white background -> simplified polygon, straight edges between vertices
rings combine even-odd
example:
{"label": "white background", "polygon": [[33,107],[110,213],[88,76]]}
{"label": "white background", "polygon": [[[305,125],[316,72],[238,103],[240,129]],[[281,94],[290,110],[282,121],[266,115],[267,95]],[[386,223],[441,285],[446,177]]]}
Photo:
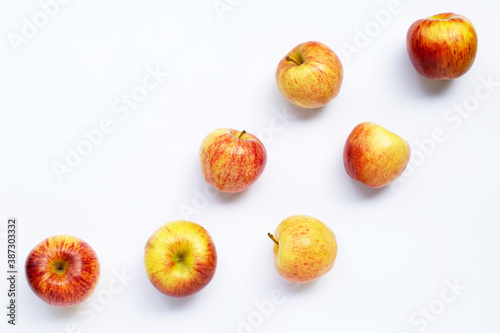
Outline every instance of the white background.
{"label": "white background", "polygon": [[[2,1],[0,8],[1,61],[0,66],[0,216],[4,250],[7,217],[19,218],[18,327],[7,326],[4,306],[0,317],[2,332],[107,332],[111,331],[228,332],[438,332],[443,333],[500,332],[498,321],[500,289],[498,204],[499,199],[500,83],[497,0],[459,1],[397,1],[397,10],[380,25],[372,14],[388,8],[389,0],[342,1],[219,1],[233,9],[219,14],[212,0],[69,1],[16,50],[9,39],[42,10],[38,1]],[[143,266],[143,251],[147,238],[162,224],[185,217],[202,225],[212,234],[220,258],[213,281],[196,296],[175,300],[159,293],[149,282]],[[71,308],[54,308],[41,301],[28,288],[22,266],[29,251],[45,237],[64,233],[84,239],[97,251],[101,264],[102,276],[90,303]],[[405,42],[407,29],[414,20],[447,11],[463,14],[474,23],[480,40],[475,66],[464,76],[452,82],[432,82],[418,76],[407,57]],[[242,128],[262,138],[268,151],[268,164],[261,178],[246,192],[234,195],[222,194],[210,197],[199,168],[198,151],[202,139],[213,129],[222,127]],[[337,236],[339,250],[335,267],[318,281],[296,287],[279,277],[274,267],[271,240],[267,237],[285,217],[296,214],[309,214],[328,224]],[[278,61],[297,44],[311,40],[321,41],[337,52],[344,66],[345,79],[339,97],[322,109],[305,111],[291,105],[279,94],[274,77]],[[408,172],[400,180],[383,189],[372,190],[351,180],[343,170],[342,146],[353,127],[363,121],[373,121],[409,140],[413,153]],[[74,149],[86,139],[83,132],[95,129],[104,118],[112,121],[113,129],[73,170],[58,180],[53,163],[64,163],[69,149]],[[169,73],[128,115],[113,112],[123,95],[138,89],[150,69]],[[6,302],[7,281],[1,279],[1,304]],[[453,111],[454,105],[471,108],[462,117]],[[430,143],[434,131],[440,132],[445,141]],[[0,268],[6,272],[6,251],[1,250]],[[371,29],[369,40],[361,40],[359,30]],[[495,82],[490,92],[483,81]],[[476,91],[489,94],[479,101]]]}

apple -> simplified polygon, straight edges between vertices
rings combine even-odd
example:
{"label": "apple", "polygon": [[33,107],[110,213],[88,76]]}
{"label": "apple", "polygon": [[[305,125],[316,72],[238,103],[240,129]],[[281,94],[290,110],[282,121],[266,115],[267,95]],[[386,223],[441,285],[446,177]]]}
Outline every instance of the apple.
{"label": "apple", "polygon": [[321,42],[310,41],[298,45],[289,52],[279,63],[276,72],[276,79],[278,87],[283,96],[292,103],[304,108],[316,108],[324,106],[339,94],[343,79],[343,67],[337,55],[327,46]]}
{"label": "apple", "polygon": [[184,297],[198,292],[210,282],[214,276],[217,264],[217,257],[215,245],[209,233],[201,226],[193,222],[178,220],[166,224],[159,228],[148,240],[146,244],[144,258],[146,271],[149,278],[154,287],[164,294],[175,297]]}
{"label": "apple", "polygon": [[454,79],[463,75],[470,69],[474,62],[476,56],[478,40],[477,34],[473,25],[467,18],[461,15],[450,13],[442,13],[423,19],[418,20],[411,25],[407,33],[407,49],[411,62],[419,74],[426,78],[439,80]]}
{"label": "apple", "polygon": [[409,161],[411,153],[410,147],[407,141],[401,137],[372,122],[363,122],[354,128],[347,139],[344,147],[343,156],[344,166],[347,173],[350,177],[364,184],[374,188],[384,187],[399,177],[403,172]]}
{"label": "apple", "polygon": [[34,247],[26,258],[25,269],[27,281],[33,292],[41,299],[49,304],[56,306],[71,306],[76,305],[82,302],[90,296],[96,287],[100,276],[100,266],[98,258],[95,252],[85,241],[72,236],[61,235],[50,237],[44,240]]}
{"label": "apple", "polygon": [[268,236],[274,241],[273,249],[275,266],[278,272],[283,278],[296,283],[304,283],[312,281],[322,276],[332,269],[337,255],[337,244],[335,235],[329,227],[319,220],[313,217],[305,215],[295,215],[287,218],[280,223],[276,229],[274,235],[268,232]]}
{"label": "apple", "polygon": [[221,128],[213,131],[206,136],[201,145],[199,153],[201,169],[204,179],[211,185],[222,192],[235,193],[243,191],[253,184],[260,177],[264,170],[267,159],[267,153],[265,148],[261,141],[255,136],[245,131],[240,131],[228,128]]}

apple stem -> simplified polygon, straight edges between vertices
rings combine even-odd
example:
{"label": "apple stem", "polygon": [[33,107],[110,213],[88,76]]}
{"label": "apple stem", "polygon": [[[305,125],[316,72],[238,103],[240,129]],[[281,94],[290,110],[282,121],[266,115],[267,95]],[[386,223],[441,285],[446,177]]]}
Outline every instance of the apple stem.
{"label": "apple stem", "polygon": [[286,61],[290,61],[297,65],[300,65],[300,63],[299,63],[294,59],[288,56],[284,59],[288,60]]}
{"label": "apple stem", "polygon": [[268,233],[268,235],[271,239],[272,240],[279,246],[279,243],[274,237],[271,233]]}
{"label": "apple stem", "polygon": [[239,139],[243,138],[242,137],[246,132],[244,129],[239,135],[238,138]]}

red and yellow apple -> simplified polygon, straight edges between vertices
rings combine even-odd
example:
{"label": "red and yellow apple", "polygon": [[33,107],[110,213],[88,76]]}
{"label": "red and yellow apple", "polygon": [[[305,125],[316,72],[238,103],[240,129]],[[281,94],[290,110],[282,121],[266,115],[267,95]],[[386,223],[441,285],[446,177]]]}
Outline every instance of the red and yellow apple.
{"label": "red and yellow apple", "polygon": [[407,33],[407,49],[411,62],[419,74],[427,78],[440,80],[457,78],[468,72],[475,60],[478,44],[478,39],[476,31],[472,23],[465,17],[461,15],[450,13],[442,13],[423,19],[418,20],[411,25]]}
{"label": "red and yellow apple", "polygon": [[201,226],[193,222],[180,220],[167,223],[158,229],[148,240],[146,244],[144,258],[146,271],[149,278],[154,287],[164,294],[175,297],[184,297],[198,292],[210,282],[214,276],[217,264],[217,256],[214,243],[209,233]]}
{"label": "red and yellow apple", "polygon": [[275,266],[279,274],[284,278],[290,281],[298,283],[304,283],[312,281],[322,276],[332,269],[337,255],[337,244],[335,235],[329,227],[319,220],[313,217],[305,215],[295,215],[287,218],[280,223],[276,229],[274,235],[268,232],[268,236],[274,241],[273,249]]}
{"label": "red and yellow apple", "polygon": [[72,306],[81,303],[90,296],[96,287],[100,276],[100,267],[98,257],[92,248],[84,241],[75,237],[62,235],[47,238],[33,248],[29,254],[26,261],[25,266],[26,275],[28,283],[33,292],[41,299],[49,304],[56,306]]}
{"label": "red and yellow apple", "polygon": [[213,131],[206,136],[201,145],[199,154],[201,169],[204,179],[211,185],[222,192],[235,193],[243,191],[253,184],[260,177],[264,170],[267,159],[267,153],[265,148],[261,141],[255,136],[245,131],[239,131],[227,128],[221,128]]}
{"label": "red and yellow apple", "polygon": [[308,108],[316,108],[324,106],[339,94],[343,79],[343,67],[337,55],[327,46],[321,42],[310,41],[298,45],[289,52],[279,63],[276,72],[276,79],[278,87],[283,96],[292,103],[301,107]]}
{"label": "red and yellow apple", "polygon": [[343,156],[344,166],[347,173],[350,177],[364,184],[374,188],[384,187],[399,177],[403,172],[409,161],[411,153],[410,147],[407,141],[401,137],[372,122],[363,122],[354,128],[347,139],[344,147]]}

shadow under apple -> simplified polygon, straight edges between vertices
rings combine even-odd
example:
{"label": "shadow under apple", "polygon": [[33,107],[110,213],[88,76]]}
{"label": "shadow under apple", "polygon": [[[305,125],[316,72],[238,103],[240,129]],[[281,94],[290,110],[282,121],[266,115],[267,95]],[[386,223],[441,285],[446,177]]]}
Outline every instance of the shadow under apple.
{"label": "shadow under apple", "polygon": [[421,88],[424,93],[429,96],[435,96],[441,95],[447,92],[451,86],[453,80],[434,80],[426,78],[422,76],[415,71],[415,75],[418,76],[418,81]]}
{"label": "shadow under apple", "polygon": [[203,291],[201,291],[194,294],[184,297],[174,297],[166,296],[165,294],[165,300],[164,304],[168,307],[169,311],[175,310],[180,311],[191,304],[196,301],[197,294],[201,292]]}
{"label": "shadow under apple", "polygon": [[398,80],[397,85],[406,88],[412,95],[421,94],[425,97],[441,96],[447,92],[453,84],[451,80],[434,80],[423,77],[417,72],[410,60],[406,48],[401,49],[401,53],[395,60],[400,65],[392,67],[398,72],[392,77]]}
{"label": "shadow under apple", "polygon": [[352,201],[356,202],[358,201],[375,200],[380,197],[390,192],[390,187],[392,184],[379,188],[373,188],[351,178],[345,173],[340,185],[335,186],[344,188],[342,198],[346,198],[348,201]]}
{"label": "shadow under apple", "polygon": [[203,293],[203,290],[185,297],[174,297],[166,295],[160,292],[155,288],[151,284],[151,290],[148,290],[146,294],[143,289],[141,297],[146,295],[148,301],[146,303],[150,308],[152,310],[163,312],[167,309],[169,312],[176,311],[183,311],[194,303],[195,303],[199,293]]}
{"label": "shadow under apple", "polygon": [[274,110],[280,110],[277,111],[286,114],[286,118],[290,120],[294,120],[295,119],[304,121],[311,120],[321,115],[329,105],[331,108],[335,103],[335,99],[331,101],[326,105],[321,107],[315,108],[307,108],[301,107],[292,103],[284,98],[281,94],[277,88],[272,92],[274,93],[272,97],[274,101]]}
{"label": "shadow under apple", "polygon": [[389,185],[379,188],[373,188],[361,183],[361,182],[355,180],[351,178],[349,181],[351,186],[353,190],[357,196],[358,197],[362,199],[371,199],[379,196],[383,193],[387,191]]}
{"label": "shadow under apple", "polygon": [[324,106],[317,108],[304,108],[296,105],[286,100],[284,100],[281,104],[280,106],[284,109],[288,109],[290,113],[293,117],[297,119],[306,120],[311,119],[316,117],[323,112],[326,106]]}
{"label": "shadow under apple", "polygon": [[251,190],[251,187],[241,192],[235,193],[230,193],[219,191],[218,190],[217,195],[213,201],[217,201],[223,204],[227,204],[238,201],[241,198],[250,190]]}
{"label": "shadow under apple", "polygon": [[[324,276],[322,276],[315,280],[304,283],[297,283],[289,281],[277,274],[274,289],[282,291],[286,295],[297,295],[311,293],[313,289],[321,288],[321,286],[325,281],[328,277],[331,272],[327,272]],[[328,281],[325,282],[328,283]]]}
{"label": "shadow under apple", "polygon": [[39,307],[39,310],[46,312],[47,317],[54,318],[52,319],[59,320],[67,320],[70,318],[77,316],[79,306],[85,303],[81,303],[73,306],[56,306],[50,305],[44,302],[43,303],[43,307]]}

